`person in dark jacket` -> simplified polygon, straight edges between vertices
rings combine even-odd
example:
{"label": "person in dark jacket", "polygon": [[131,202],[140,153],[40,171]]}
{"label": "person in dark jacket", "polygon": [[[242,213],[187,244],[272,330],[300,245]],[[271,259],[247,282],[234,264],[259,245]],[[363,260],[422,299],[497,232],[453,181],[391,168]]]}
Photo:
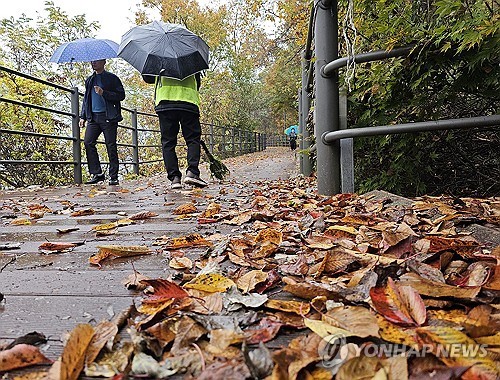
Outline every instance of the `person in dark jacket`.
{"label": "person in dark jacket", "polygon": [[87,78],[85,82],[85,90],[80,117],[80,127],[83,128],[87,124],[84,140],[84,144],[88,163],[88,167],[91,177],[85,184],[95,184],[105,180],[105,175],[102,170],[96,145],[97,140],[100,134],[103,132],[109,160],[109,185],[119,185],[118,174],[119,165],[117,147],[117,132],[118,124],[122,119],[120,102],[125,99],[125,92],[120,79],[116,75],[104,70],[106,59],[91,62],[94,73]]}

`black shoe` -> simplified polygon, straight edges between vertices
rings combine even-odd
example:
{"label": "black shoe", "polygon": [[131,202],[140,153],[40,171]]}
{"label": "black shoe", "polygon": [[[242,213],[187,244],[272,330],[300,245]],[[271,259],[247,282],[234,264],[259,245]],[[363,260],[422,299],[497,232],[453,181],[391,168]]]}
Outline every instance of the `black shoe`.
{"label": "black shoe", "polygon": [[113,178],[109,180],[109,185],[113,186],[118,185],[119,185],[119,180],[115,178]]}
{"label": "black shoe", "polygon": [[198,176],[188,171],[184,180],[184,183],[190,185],[202,188],[208,186],[208,183],[203,180]]}
{"label": "black shoe", "polygon": [[100,173],[102,174],[93,174],[90,179],[86,182],[84,183],[87,184],[96,184],[105,180],[105,176],[104,173]]}

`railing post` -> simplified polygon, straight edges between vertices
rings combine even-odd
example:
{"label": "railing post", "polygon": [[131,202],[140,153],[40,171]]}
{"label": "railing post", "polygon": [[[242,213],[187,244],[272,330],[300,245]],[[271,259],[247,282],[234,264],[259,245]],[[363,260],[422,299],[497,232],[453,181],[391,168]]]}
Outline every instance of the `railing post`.
{"label": "railing post", "polygon": [[138,116],[137,109],[133,109],[131,116],[131,121],[133,130],[132,131],[133,158],[133,168],[134,174],[139,175],[139,149],[138,126]]}
{"label": "railing post", "polygon": [[221,140],[222,146],[222,154],[224,158],[227,157],[226,154],[226,137],[227,129],[224,125],[224,127],[222,127],[222,136]]}
{"label": "railing post", "polygon": [[339,193],[341,189],[340,182],[340,145],[338,141],[334,144],[327,146],[319,140],[325,132],[339,130],[339,102],[338,71],[328,79],[324,76],[322,69],[328,63],[338,58],[338,22],[337,1],[325,0],[315,0],[318,7],[315,26],[316,76],[316,120],[315,133],[317,144],[317,172],[318,192],[323,195],[331,195]]}
{"label": "railing post", "polygon": [[[340,140],[341,173],[341,187],[342,193],[354,193],[354,168],[353,145],[353,139],[350,138]],[[339,113],[340,129],[344,130],[348,128],[347,119],[347,114],[348,110],[347,105],[347,90],[343,87],[340,91],[339,106]]]}
{"label": "railing post", "polygon": [[210,134],[209,139],[209,149],[212,154],[214,153],[214,128],[213,124],[210,124],[209,127]]}
{"label": "railing post", "polygon": [[238,129],[238,134],[239,150],[239,155],[242,155],[243,153],[242,135],[242,130],[240,129]]}
{"label": "railing post", "polygon": [[72,118],[72,127],[73,147],[73,161],[75,162],[74,167],[74,182],[77,184],[82,184],[82,168],[81,145],[80,133],[79,120],[79,92],[77,87],[73,87],[71,95],[71,111],[73,115]]}
{"label": "railing post", "polygon": [[313,164],[309,153],[309,149],[311,145],[311,137],[309,132],[307,129],[307,122],[311,103],[308,91],[308,76],[309,62],[306,58],[304,52],[302,59],[302,88],[300,93],[301,105],[301,111],[300,115],[299,126],[301,132],[300,149],[304,152],[300,155],[301,159],[301,173],[305,176],[310,176],[312,173]]}
{"label": "railing post", "polygon": [[232,157],[236,156],[236,152],[235,137],[235,127],[231,127],[231,139]]}

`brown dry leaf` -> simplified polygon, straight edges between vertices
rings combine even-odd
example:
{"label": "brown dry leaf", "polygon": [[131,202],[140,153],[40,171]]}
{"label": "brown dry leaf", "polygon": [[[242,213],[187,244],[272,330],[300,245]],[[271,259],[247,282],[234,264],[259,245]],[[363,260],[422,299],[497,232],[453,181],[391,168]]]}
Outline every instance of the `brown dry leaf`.
{"label": "brown dry leaf", "polygon": [[38,250],[48,252],[56,252],[60,253],[64,252],[68,252],[70,251],[78,245],[74,243],[57,242],[59,243],[46,242],[41,244],[38,248]]}
{"label": "brown dry leaf", "polygon": [[85,354],[94,334],[94,330],[90,324],[79,324],[72,330],[66,343],[60,358],[54,363],[50,369],[48,374],[50,379],[65,380],[77,380],[84,367],[85,361]]}
{"label": "brown dry leaf", "polygon": [[183,349],[189,347],[192,343],[196,342],[199,338],[207,333],[207,330],[198,323],[192,319],[186,316],[182,316],[180,320],[175,331],[176,335],[174,342],[172,346],[171,351],[174,355],[178,353]]}
{"label": "brown dry leaf", "polygon": [[136,290],[140,291],[145,289],[148,286],[143,283],[139,283],[143,280],[148,280],[149,278],[136,271],[134,271],[134,273],[129,275],[124,280],[123,278],[122,283],[127,289],[132,290]]}
{"label": "brown dry leaf", "polygon": [[280,379],[295,380],[301,377],[298,375],[309,365],[320,360],[318,350],[321,340],[321,338],[314,334],[307,336],[303,336],[295,339],[290,343],[289,347],[273,352],[273,359],[276,364],[273,370],[272,379]]}
{"label": "brown dry leaf", "polygon": [[270,299],[266,302],[264,306],[268,308],[285,312],[290,312],[299,315],[303,316],[309,313],[310,309],[310,304],[296,301],[290,301]]}
{"label": "brown dry leaf", "polygon": [[11,349],[0,351],[0,372],[8,371],[27,367],[39,364],[51,364],[53,361],[47,358],[41,353],[37,347],[26,344],[18,344],[11,348]]}
{"label": "brown dry leaf", "polygon": [[226,291],[229,288],[236,285],[232,280],[221,275],[217,273],[212,273],[208,274],[203,274],[196,277],[192,280],[184,285],[185,288],[194,289],[204,291],[209,293],[222,292]]}
{"label": "brown dry leaf", "polygon": [[384,380],[388,379],[384,369],[381,368],[380,359],[375,357],[358,356],[360,357],[355,357],[348,360],[340,367],[336,376],[336,379],[341,380],[365,379]]}
{"label": "brown dry leaf", "polygon": [[167,249],[176,249],[193,247],[202,246],[209,246],[207,247],[213,246],[211,242],[205,239],[199,234],[194,233],[182,237],[176,238],[168,238],[163,235],[160,239],[162,240],[158,240],[152,245],[159,245],[163,246]]}
{"label": "brown dry leaf", "polygon": [[256,243],[257,242],[269,242],[273,243],[277,245],[281,244],[283,240],[283,233],[272,228],[268,228],[260,231],[259,232],[255,238]]}
{"label": "brown dry leaf", "polygon": [[114,257],[112,258],[121,257],[128,257],[140,255],[144,255],[152,253],[152,252],[148,247],[144,246],[132,246],[110,245],[104,245],[102,246],[97,246],[99,249],[98,253],[94,255],[89,258],[89,262],[92,264],[99,265],[105,259],[109,257]]}
{"label": "brown dry leaf", "polygon": [[283,289],[283,290],[301,298],[311,300],[318,296],[324,296],[328,299],[336,299],[340,295],[333,292],[329,289],[323,286],[323,284],[316,284],[308,282],[298,282],[290,277],[285,277],[281,280],[286,284]]}
{"label": "brown dry leaf", "polygon": [[236,283],[237,287],[245,293],[253,291],[258,284],[266,281],[267,277],[267,273],[260,270],[252,270],[244,275],[237,279]]}
{"label": "brown dry leaf", "polygon": [[252,210],[248,210],[248,211],[241,212],[239,213],[233,218],[231,220],[225,221],[226,224],[235,225],[241,226],[241,225],[250,221],[251,220],[253,211]]}
{"label": "brown dry leaf", "polygon": [[134,220],[132,221],[138,220],[142,220],[152,218],[160,215],[155,212],[149,211],[144,211],[137,213],[130,216],[129,215],[129,219]]}
{"label": "brown dry leaf", "polygon": [[399,284],[403,286],[409,285],[422,295],[433,297],[451,297],[469,300],[476,297],[481,289],[480,287],[462,288],[427,280],[413,273],[406,273],[400,277]]}
{"label": "brown dry leaf", "polygon": [[25,218],[16,218],[10,222],[10,225],[31,225],[32,223],[29,219]]}
{"label": "brown dry leaf", "polygon": [[92,215],[95,214],[95,210],[91,208],[86,208],[88,209],[84,209],[76,211],[71,214],[72,217],[76,217]]}
{"label": "brown dry leaf", "polygon": [[184,257],[174,257],[169,261],[169,265],[171,268],[180,270],[187,269],[192,269],[193,267],[193,263],[190,258]]}
{"label": "brown dry leaf", "polygon": [[213,218],[213,217],[221,212],[221,205],[216,203],[210,203],[205,210],[201,213],[200,218],[206,218],[208,219]]}
{"label": "brown dry leaf", "polygon": [[379,327],[376,316],[371,313],[369,309],[359,306],[345,306],[343,307],[333,308],[327,312],[322,316],[322,320],[326,321],[330,324],[352,332],[358,336],[363,338],[368,336],[379,337],[379,332],[378,334]]}
{"label": "brown dry leaf", "polygon": [[115,229],[105,230],[96,231],[96,237],[99,237],[110,236],[118,233],[118,228],[113,228]]}
{"label": "brown dry leaf", "polygon": [[376,311],[383,315],[388,320],[399,325],[408,326],[421,326],[427,319],[425,304],[419,294],[411,286],[401,286],[395,282],[389,277],[385,287],[374,287],[370,289],[370,296],[373,304]]}
{"label": "brown dry leaf", "polygon": [[[134,345],[130,342],[125,342],[122,347],[117,348],[113,351],[104,353],[98,361],[90,364],[85,367],[85,375],[89,377],[104,377],[111,378],[117,375],[123,376],[123,374],[129,364],[130,358],[134,350]],[[115,380],[119,380],[120,378],[116,376]]]}
{"label": "brown dry leaf", "polygon": [[[208,346],[206,346],[206,350],[212,354],[217,356],[222,355],[225,357],[229,356],[223,355],[225,351],[229,349],[231,345],[236,344],[242,343],[245,339],[245,335],[243,333],[239,333],[233,330],[225,329],[216,329],[210,331],[210,341]],[[238,349],[236,353],[241,353]]]}
{"label": "brown dry leaf", "polygon": [[190,202],[182,205],[176,208],[173,212],[176,215],[185,215],[195,213],[198,211],[196,207],[193,203]]}
{"label": "brown dry leaf", "polygon": [[59,235],[60,234],[66,234],[72,232],[77,231],[80,229],[77,227],[73,228],[59,229],[56,229]]}
{"label": "brown dry leaf", "polygon": [[[488,356],[484,356],[481,349],[476,342],[463,333],[453,328],[447,327],[430,327],[417,328],[416,332],[418,337],[424,344],[430,345],[433,354],[434,354],[449,367],[460,366],[470,367],[470,369],[463,374],[462,379],[467,380],[479,379],[486,380],[495,380],[499,378],[500,373],[496,366],[494,361]],[[442,351],[442,347],[452,347],[453,352],[449,355],[438,350]],[[459,348],[457,351],[453,347]]]}
{"label": "brown dry leaf", "polygon": [[329,237],[317,235],[310,238],[305,239],[306,243],[307,243],[307,247],[314,249],[319,249],[323,250],[332,249],[335,245]]}
{"label": "brown dry leaf", "polygon": [[118,332],[118,326],[114,323],[107,321],[102,321],[94,327],[94,334],[86,352],[85,361],[87,365],[95,361],[95,360],[104,346],[107,344],[108,348],[112,348],[114,340]]}

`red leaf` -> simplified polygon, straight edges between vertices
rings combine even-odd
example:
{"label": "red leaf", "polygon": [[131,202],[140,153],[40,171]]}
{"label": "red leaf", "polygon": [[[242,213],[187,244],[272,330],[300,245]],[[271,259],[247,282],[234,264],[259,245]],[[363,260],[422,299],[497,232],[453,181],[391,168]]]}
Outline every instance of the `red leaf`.
{"label": "red leaf", "polygon": [[149,279],[145,280],[141,280],[140,282],[154,288],[154,294],[148,295],[142,300],[143,304],[152,304],[161,303],[165,301],[169,300],[173,298],[178,299],[189,297],[189,295],[183,288],[176,284],[170,281],[163,279]]}
{"label": "red leaf", "polygon": [[386,287],[375,287],[370,289],[370,295],[375,309],[388,320],[396,324],[406,326],[421,326],[426,321],[426,310],[424,302],[418,293],[414,289],[409,286],[401,286],[397,284],[389,277]]}
{"label": "red leaf", "polygon": [[39,364],[51,364],[52,360],[48,359],[41,353],[37,347],[26,344],[19,344],[8,350],[0,351],[0,372],[12,370],[31,366]]}

